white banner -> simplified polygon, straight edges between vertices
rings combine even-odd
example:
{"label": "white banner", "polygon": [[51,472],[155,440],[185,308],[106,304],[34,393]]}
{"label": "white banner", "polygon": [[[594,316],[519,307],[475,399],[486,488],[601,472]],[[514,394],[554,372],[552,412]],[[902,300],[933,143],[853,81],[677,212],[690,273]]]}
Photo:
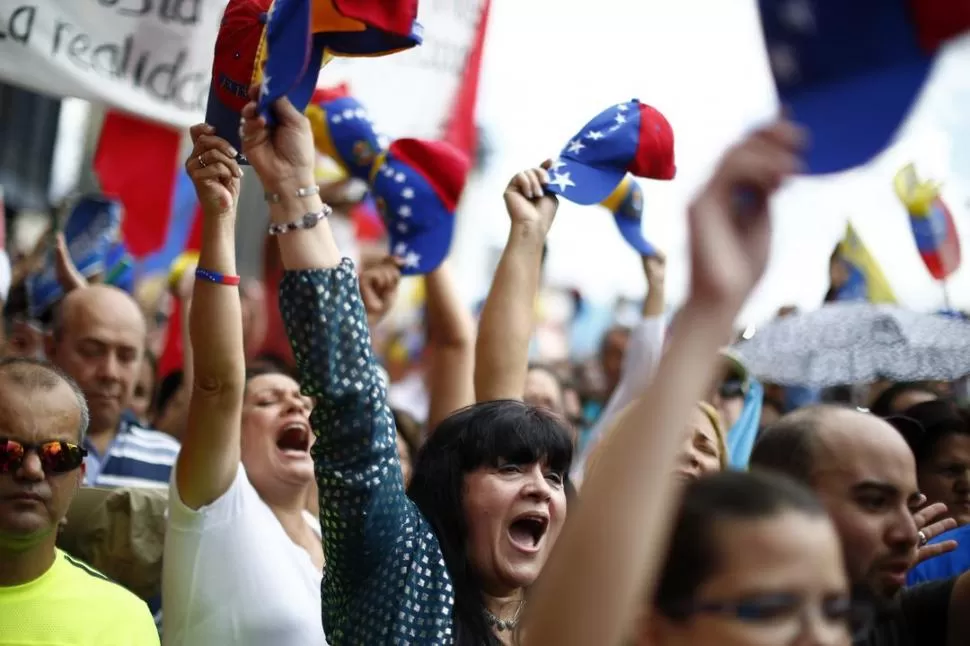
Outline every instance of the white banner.
{"label": "white banner", "polygon": [[0,0],[0,77],[3,81],[53,96],[72,96],[107,105],[153,120],[184,128],[203,119],[211,72],[213,49],[226,0]]}
{"label": "white banner", "polygon": [[473,47],[483,0],[420,0],[418,18],[424,28],[424,43],[414,49],[378,58],[336,59],[322,69],[317,86],[326,87],[348,82],[352,95],[364,105],[380,130],[392,138],[413,137],[438,139],[448,117],[461,81],[469,51]]}

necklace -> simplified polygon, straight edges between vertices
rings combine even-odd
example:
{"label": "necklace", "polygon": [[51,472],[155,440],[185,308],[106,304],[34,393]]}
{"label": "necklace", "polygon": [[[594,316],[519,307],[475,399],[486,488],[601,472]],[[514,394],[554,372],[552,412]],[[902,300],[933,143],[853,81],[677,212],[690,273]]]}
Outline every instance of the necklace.
{"label": "necklace", "polygon": [[489,611],[487,608],[484,610],[487,623],[500,632],[514,630],[518,625],[521,612],[524,604],[520,603],[514,615],[511,619],[505,620],[499,618]]}

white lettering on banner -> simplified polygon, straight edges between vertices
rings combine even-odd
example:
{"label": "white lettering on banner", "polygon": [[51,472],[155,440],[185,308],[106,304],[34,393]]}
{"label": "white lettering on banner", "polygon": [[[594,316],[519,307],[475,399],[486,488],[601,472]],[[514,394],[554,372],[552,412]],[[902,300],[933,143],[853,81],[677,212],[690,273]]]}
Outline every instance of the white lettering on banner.
{"label": "white lettering on banner", "polygon": [[483,0],[419,0],[419,20],[424,28],[424,43],[414,49],[379,58],[335,59],[322,70],[318,83],[323,88],[346,81],[350,86],[351,93],[363,103],[381,131],[394,138],[407,137],[436,138],[441,136],[459,88],[469,53],[474,44]]}
{"label": "white lettering on banner", "polygon": [[178,127],[185,127],[203,119],[208,92],[214,44],[226,0],[33,0],[0,0],[0,80],[54,96],[73,96],[104,104]]}

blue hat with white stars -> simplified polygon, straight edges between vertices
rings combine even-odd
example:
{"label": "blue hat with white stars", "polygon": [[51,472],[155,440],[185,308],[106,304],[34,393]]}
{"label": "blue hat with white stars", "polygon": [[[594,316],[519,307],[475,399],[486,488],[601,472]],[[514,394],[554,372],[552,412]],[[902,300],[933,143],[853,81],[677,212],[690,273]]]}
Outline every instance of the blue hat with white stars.
{"label": "blue hat with white stars", "polygon": [[644,200],[641,188],[631,175],[627,175],[609,196],[600,204],[609,210],[613,215],[618,230],[629,245],[639,252],[641,256],[656,256],[656,248],[644,236],[642,230],[642,216],[644,208]]}
{"label": "blue hat with white stars", "polygon": [[793,118],[808,128],[812,139],[804,159],[809,173],[818,174],[840,172],[866,163],[889,145],[914,104],[932,68],[935,53],[945,41],[970,29],[970,0],[851,0],[759,0],[761,23],[780,102],[790,110]]}
{"label": "blue hat with white stars", "polygon": [[675,174],[673,130],[665,117],[655,109],[634,99],[606,109],[589,122],[572,138],[549,168],[550,181],[545,188],[550,192],[582,205],[598,204],[607,198],[629,173],[639,177],[662,180],[672,179]]}
{"label": "blue hat with white stars", "polygon": [[401,273],[405,275],[420,275],[430,273],[442,263],[448,254],[454,230],[455,212],[466,181],[470,166],[467,156],[448,143],[415,139],[401,139],[393,142],[387,150],[378,157],[371,172],[372,193],[388,231],[391,254],[403,261]]}

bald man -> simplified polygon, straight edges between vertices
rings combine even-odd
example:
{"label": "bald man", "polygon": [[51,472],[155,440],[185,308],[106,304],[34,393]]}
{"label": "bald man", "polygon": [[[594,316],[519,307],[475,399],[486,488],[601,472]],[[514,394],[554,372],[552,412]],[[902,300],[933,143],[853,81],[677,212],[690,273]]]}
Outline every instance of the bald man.
{"label": "bald man", "polygon": [[857,646],[942,646],[970,643],[970,575],[903,590],[907,573],[920,557],[920,531],[931,538],[930,518],[917,512],[923,501],[918,489],[914,456],[901,435],[891,425],[876,416],[849,408],[825,405],[807,407],[784,416],[765,430],[751,454],[750,468],[779,471],[811,487],[823,502],[841,536],[848,574],[853,584],[881,609],[876,622],[853,642]]}
{"label": "bald man", "polygon": [[167,487],[180,444],[166,434],[139,427],[127,411],[132,399],[145,351],[147,327],[139,306],[127,293],[112,286],[98,284],[71,291],[59,305],[47,349],[48,358],[77,382],[86,397],[91,417],[90,429],[85,440],[85,447],[89,452],[86,462],[86,484],[109,487]]}

